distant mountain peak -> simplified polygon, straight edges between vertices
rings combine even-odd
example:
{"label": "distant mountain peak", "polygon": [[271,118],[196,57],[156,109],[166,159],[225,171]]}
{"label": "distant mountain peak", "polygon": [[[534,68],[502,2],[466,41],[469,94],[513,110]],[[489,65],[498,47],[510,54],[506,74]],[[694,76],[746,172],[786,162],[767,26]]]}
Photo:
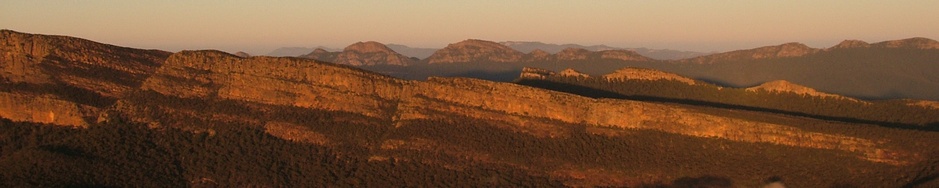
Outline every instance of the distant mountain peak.
{"label": "distant mountain peak", "polygon": [[648,80],[652,81],[657,80],[668,80],[677,81],[691,85],[695,85],[696,81],[693,79],[681,76],[676,74],[652,69],[629,67],[617,70],[614,72],[603,76],[603,78],[609,81],[636,80]]}
{"label": "distant mountain peak", "polygon": [[319,61],[330,62],[334,62],[337,57],[341,52],[331,52],[321,48],[316,48],[311,52],[307,54],[299,56],[298,57],[317,60]]}
{"label": "distant mountain peak", "polygon": [[709,55],[683,60],[681,61],[703,64],[709,64],[717,62],[733,60],[762,59],[792,57],[799,57],[815,53],[820,51],[819,49],[811,48],[804,44],[795,42],[792,42],[774,46],[767,46],[751,49],[734,51]]}
{"label": "distant mountain peak", "polygon": [[427,58],[428,63],[450,63],[473,62],[520,62],[525,54],[501,44],[495,42],[476,39],[468,39],[457,43],[450,44],[446,47],[434,53],[434,54]]}
{"label": "distant mountain peak", "polygon": [[887,41],[881,42],[874,44],[875,46],[889,48],[901,48],[924,49],[939,49],[939,42],[928,38],[918,37],[911,38],[898,40]]}
{"label": "distant mountain peak", "polygon": [[350,45],[345,48],[344,47],[344,51],[352,51],[360,53],[382,53],[393,52],[393,50],[392,50],[385,45],[381,43],[373,41],[367,41],[365,42],[357,42]]}
{"label": "distant mountain peak", "polygon": [[357,66],[366,65],[396,65],[405,66],[413,64],[417,61],[409,58],[394,51],[381,43],[372,41],[365,42],[358,42],[348,46],[340,53],[339,53],[333,63],[341,64],[345,64]]}
{"label": "distant mountain peak", "polygon": [[849,48],[863,48],[870,47],[870,44],[864,41],[860,40],[845,40],[830,48],[836,49]]}
{"label": "distant mountain peak", "polygon": [[591,53],[591,51],[585,49],[579,48],[566,48],[555,54],[558,60],[565,60],[569,61],[584,60],[588,59]]}

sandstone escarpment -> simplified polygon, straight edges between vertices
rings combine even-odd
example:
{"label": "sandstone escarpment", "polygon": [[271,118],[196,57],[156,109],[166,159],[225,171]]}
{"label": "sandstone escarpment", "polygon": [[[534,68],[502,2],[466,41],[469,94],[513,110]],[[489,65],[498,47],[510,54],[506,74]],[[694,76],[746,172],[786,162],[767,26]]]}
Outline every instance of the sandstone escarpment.
{"label": "sandstone escarpment", "polygon": [[469,39],[457,43],[451,44],[444,48],[439,50],[426,59],[429,64],[439,63],[454,63],[477,62],[520,62],[525,54],[495,42],[473,39]]}
{"label": "sandstone escarpment", "polygon": [[0,36],[0,78],[15,83],[46,84],[56,82],[62,82],[71,86],[97,92],[104,96],[114,97],[138,85],[158,67],[170,53],[156,50],[143,50],[114,46],[71,37],[28,34],[5,30],[1,30]]}
{"label": "sandstone escarpment", "polygon": [[408,82],[351,68],[343,67],[332,64],[294,58],[256,57],[242,59],[223,52],[213,51],[184,51],[172,55],[160,69],[141,87],[145,90],[152,90],[165,95],[187,98],[200,98],[213,97],[262,103],[352,112],[374,117],[390,117],[390,115],[380,110],[386,108],[388,104],[379,102],[397,98],[403,84]]}
{"label": "sandstone escarpment", "polygon": [[349,112],[389,120],[399,126],[406,121],[428,119],[446,119],[455,115],[487,120],[510,130],[542,137],[564,137],[568,132],[550,122],[558,122],[630,129],[648,129],[689,136],[725,139],[744,142],[769,143],[791,146],[839,150],[857,153],[861,158],[893,164],[905,164],[919,159],[905,152],[882,149],[877,145],[880,141],[814,132],[789,126],[711,115],[676,106],[636,101],[588,98],[570,94],[539,89],[507,83],[501,83],[465,78],[434,78],[421,82],[400,80],[346,67],[294,58],[253,57],[244,59],[220,52],[208,51],[185,51],[173,55],[155,75],[147,80],[143,88],[168,95],[190,98],[216,98],[335,111]]}
{"label": "sandstone escarpment", "polygon": [[617,70],[613,73],[607,74],[602,77],[608,81],[635,80],[648,80],[652,81],[659,80],[669,80],[676,81],[692,85],[696,84],[696,81],[693,79],[685,77],[675,74],[656,70],[650,69],[628,67],[621,69]]}
{"label": "sandstone escarpment", "polygon": [[740,50],[704,56],[689,59],[681,60],[681,62],[703,64],[709,64],[719,62],[735,60],[744,60],[763,59],[774,58],[797,57],[813,54],[818,52],[821,50],[812,48],[800,43],[788,43],[780,45],[774,46],[769,46],[745,50]]}
{"label": "sandstone escarpment", "polygon": [[347,47],[340,53],[339,53],[334,62],[338,64],[345,64],[357,66],[370,65],[393,65],[406,66],[414,64],[417,60],[406,57],[392,50],[383,44],[372,41],[366,42],[357,42]]}

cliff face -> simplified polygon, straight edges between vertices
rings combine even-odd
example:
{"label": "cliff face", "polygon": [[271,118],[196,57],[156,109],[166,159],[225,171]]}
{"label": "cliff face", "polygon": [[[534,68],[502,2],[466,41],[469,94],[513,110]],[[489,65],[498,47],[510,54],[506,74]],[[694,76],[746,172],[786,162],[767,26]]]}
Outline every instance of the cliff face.
{"label": "cliff face", "polygon": [[90,106],[77,104],[71,101],[65,100],[50,94],[40,95],[29,93],[16,93],[0,92],[0,117],[18,121],[42,123],[80,127],[84,127],[88,125],[84,118],[97,116],[98,109]]}
{"label": "cliff face", "polygon": [[407,57],[392,50],[383,44],[372,41],[366,42],[358,42],[346,47],[341,53],[340,52],[333,63],[357,66],[368,65],[394,65],[405,66],[413,64],[417,61]]}
{"label": "cliff face", "polygon": [[439,63],[454,63],[477,62],[520,62],[524,54],[508,47],[494,42],[474,39],[469,39],[457,43],[451,44],[444,48],[439,50],[426,59],[429,64]]}
{"label": "cliff face", "polygon": [[740,60],[765,59],[770,58],[798,57],[819,52],[821,50],[812,48],[800,43],[788,43],[776,46],[769,46],[745,50],[741,50],[715,54],[682,60],[680,61],[688,63],[709,64],[717,62]]}
{"label": "cliff face", "polygon": [[[903,151],[895,151],[878,148],[877,141],[813,132],[787,126],[704,114],[677,106],[622,100],[594,99],[517,85],[464,78],[434,78],[421,82],[400,80],[345,67],[299,59],[260,57],[244,59],[215,51],[187,51],[174,54],[156,74],[145,82],[143,89],[155,91],[167,95],[188,98],[216,98],[335,111],[349,112],[390,121],[399,126],[410,120],[445,119],[454,115],[482,119],[503,124],[509,129],[541,137],[564,137],[567,133],[546,121],[557,121],[601,127],[614,127],[630,129],[648,129],[690,136],[716,138],[746,142],[769,143],[792,146],[839,150],[857,153],[860,158],[893,164],[904,164],[910,160],[920,160]],[[309,138],[316,140],[316,135]]]}
{"label": "cliff face", "polygon": [[60,81],[72,86],[97,92],[105,96],[115,96],[140,84],[149,74],[153,72],[170,53],[153,50],[143,50],[114,46],[71,37],[27,34],[6,30],[1,30],[0,35],[0,75],[4,79],[14,83],[48,84],[54,81]]}
{"label": "cliff face", "polygon": [[[0,116],[16,121],[25,121],[49,123],[64,125],[82,126],[86,124],[80,117],[93,118],[93,114],[82,113],[80,109],[89,109],[93,111],[108,105],[108,101],[112,101],[126,92],[134,89],[157,68],[170,53],[153,50],[143,50],[114,46],[71,37],[29,34],[3,30],[0,33],[0,89],[27,91],[22,93],[14,94],[7,93],[3,95],[6,105],[0,105]],[[92,106],[79,104],[92,104]]]}

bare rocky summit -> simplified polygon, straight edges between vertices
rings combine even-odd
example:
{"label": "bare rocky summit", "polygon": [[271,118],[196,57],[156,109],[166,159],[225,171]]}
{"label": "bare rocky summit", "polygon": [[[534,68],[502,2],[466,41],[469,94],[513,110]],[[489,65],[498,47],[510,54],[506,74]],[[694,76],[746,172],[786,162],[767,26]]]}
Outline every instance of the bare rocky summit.
{"label": "bare rocky summit", "polygon": [[501,44],[489,41],[474,39],[471,39],[451,44],[444,48],[439,50],[425,60],[430,64],[443,63],[455,63],[478,62],[520,62],[525,54]]}
{"label": "bare rocky summit", "polygon": [[414,64],[417,60],[400,54],[394,51],[383,44],[372,41],[366,42],[357,42],[345,48],[336,58],[333,62],[339,64],[344,64],[356,66],[371,65],[393,65],[406,66]]}

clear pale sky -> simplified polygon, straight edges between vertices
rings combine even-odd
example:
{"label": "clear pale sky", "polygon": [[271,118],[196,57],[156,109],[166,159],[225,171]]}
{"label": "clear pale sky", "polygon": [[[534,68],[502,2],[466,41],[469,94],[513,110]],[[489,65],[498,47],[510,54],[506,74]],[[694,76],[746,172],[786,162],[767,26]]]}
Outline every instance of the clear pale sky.
{"label": "clear pale sky", "polygon": [[413,47],[441,47],[470,38],[498,41],[538,41],[552,43],[603,44],[620,47],[641,47],[699,51],[724,51],[793,42],[801,42],[813,47],[829,47],[845,39],[858,39],[870,42],[917,37],[939,39],[939,0],[926,0],[774,1],[670,1],[666,0],[632,1],[406,1],[377,0],[343,1],[249,1],[245,0],[191,1],[174,0],[158,1],[105,1],[101,0],[67,1],[27,0],[22,1],[0,0],[0,28],[30,33],[68,35],[123,46],[174,51],[186,49],[217,49],[231,52],[244,51],[254,54],[265,54],[278,47],[309,47],[322,46],[341,48],[358,41],[374,41],[409,45]]}

